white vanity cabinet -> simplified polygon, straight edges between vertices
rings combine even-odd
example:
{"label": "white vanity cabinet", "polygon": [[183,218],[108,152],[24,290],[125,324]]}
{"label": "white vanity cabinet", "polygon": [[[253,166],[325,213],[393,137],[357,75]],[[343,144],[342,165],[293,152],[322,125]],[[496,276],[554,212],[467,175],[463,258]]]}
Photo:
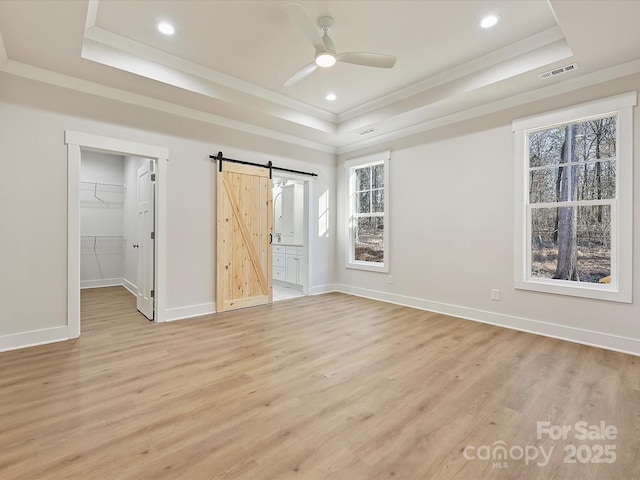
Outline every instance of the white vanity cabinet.
{"label": "white vanity cabinet", "polygon": [[287,247],[281,246],[275,246],[274,244],[273,249],[273,264],[272,262],[273,279],[281,281],[286,281],[286,267],[285,248]]}
{"label": "white vanity cabinet", "polygon": [[285,252],[286,268],[286,282],[294,284],[302,284],[302,273],[303,251],[303,247],[299,246],[285,246],[286,254]]}
{"label": "white vanity cabinet", "polygon": [[297,285],[303,285],[304,265],[304,247],[300,246],[280,245],[273,245],[273,279]]}

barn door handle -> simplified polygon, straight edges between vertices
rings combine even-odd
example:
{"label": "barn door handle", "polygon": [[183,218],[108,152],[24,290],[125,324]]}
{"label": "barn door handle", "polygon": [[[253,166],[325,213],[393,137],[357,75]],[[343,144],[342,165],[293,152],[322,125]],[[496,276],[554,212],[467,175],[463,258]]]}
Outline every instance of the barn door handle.
{"label": "barn door handle", "polygon": [[274,243],[273,242],[273,236],[270,232],[269,236],[270,238],[270,244]]}

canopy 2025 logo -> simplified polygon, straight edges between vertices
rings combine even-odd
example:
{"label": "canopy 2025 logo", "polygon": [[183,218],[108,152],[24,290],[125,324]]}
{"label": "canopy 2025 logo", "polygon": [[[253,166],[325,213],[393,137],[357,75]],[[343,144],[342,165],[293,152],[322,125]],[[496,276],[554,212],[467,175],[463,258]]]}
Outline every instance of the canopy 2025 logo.
{"label": "canopy 2025 logo", "polygon": [[[590,424],[586,421],[579,421],[574,424],[552,424],[548,421],[538,421],[536,425],[536,434],[537,440],[550,439],[556,441],[572,441],[563,447],[564,454],[563,462],[567,464],[576,463],[602,463],[606,464],[615,463],[616,459],[616,444],[611,442],[617,439],[618,431],[617,427],[613,425],[607,425],[605,421],[601,421],[597,424]],[[548,466],[557,445],[546,446],[537,444],[514,445],[509,446],[504,440],[497,440],[490,445],[466,446],[463,451],[464,459],[471,460],[492,461],[492,468],[509,468],[509,461],[524,462],[526,466],[533,465],[540,467]]]}

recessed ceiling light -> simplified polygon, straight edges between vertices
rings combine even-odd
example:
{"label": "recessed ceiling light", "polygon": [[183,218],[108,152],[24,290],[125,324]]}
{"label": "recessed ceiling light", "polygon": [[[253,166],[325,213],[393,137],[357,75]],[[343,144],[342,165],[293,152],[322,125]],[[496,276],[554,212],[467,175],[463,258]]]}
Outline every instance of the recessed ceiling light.
{"label": "recessed ceiling light", "polygon": [[329,101],[335,101],[337,98],[336,94],[334,93],[328,93],[325,98]]}
{"label": "recessed ceiling light", "polygon": [[480,22],[480,26],[483,28],[490,28],[494,26],[499,22],[500,18],[500,16],[496,14],[491,14],[482,18]]}
{"label": "recessed ceiling light", "polygon": [[161,22],[157,24],[157,29],[162,33],[165,35],[173,35],[175,32],[175,28],[170,23],[166,22]]}

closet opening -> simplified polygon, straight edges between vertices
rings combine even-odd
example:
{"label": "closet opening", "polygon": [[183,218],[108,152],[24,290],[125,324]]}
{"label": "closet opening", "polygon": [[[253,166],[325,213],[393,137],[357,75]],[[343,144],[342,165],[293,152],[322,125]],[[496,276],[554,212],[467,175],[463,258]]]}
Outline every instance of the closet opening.
{"label": "closet opening", "polygon": [[[166,322],[166,241],[167,237],[166,218],[166,178],[169,150],[164,147],[66,129],[68,194],[67,203],[68,221],[67,238],[67,338],[78,338],[81,333],[81,287],[103,287],[120,279],[121,285],[113,286],[134,304],[132,316],[138,316],[137,310],[147,312],[139,318],[149,318],[156,322]],[[103,171],[104,176],[90,178],[81,170],[82,158],[92,153],[107,154],[117,158],[107,157],[112,161],[121,162],[122,179],[108,177],[115,172]],[[125,214],[116,213],[125,203],[135,203],[138,217],[134,228],[130,220],[125,229]],[[133,255],[141,262],[141,258],[151,259],[137,269],[135,275],[130,273],[134,267],[125,263],[126,256]],[[136,171],[136,186],[128,189],[129,193],[134,191],[136,196],[127,195],[127,184],[130,180],[125,179],[125,167],[131,168],[131,177]],[[103,209],[102,218],[87,218],[91,209]],[[131,290],[142,290],[149,294],[133,297],[125,290],[127,286]],[[105,164],[100,167],[96,163],[94,172],[99,173],[101,167],[114,169],[114,164]],[[127,163],[126,157],[136,158],[132,163]],[[138,254],[143,248],[148,255]],[[151,306],[142,304],[152,299]],[[145,206],[145,198],[153,199]],[[146,246],[145,242],[150,242],[152,247]],[[83,255],[87,261],[82,264]],[[108,262],[104,257],[112,257]]]}
{"label": "closet opening", "polygon": [[111,288],[98,297],[105,305],[110,302],[129,305],[122,294],[125,289],[136,298],[130,308],[150,320],[154,319],[155,196],[155,161],[151,159],[119,154],[83,150],[81,154],[80,177],[80,289]]}

